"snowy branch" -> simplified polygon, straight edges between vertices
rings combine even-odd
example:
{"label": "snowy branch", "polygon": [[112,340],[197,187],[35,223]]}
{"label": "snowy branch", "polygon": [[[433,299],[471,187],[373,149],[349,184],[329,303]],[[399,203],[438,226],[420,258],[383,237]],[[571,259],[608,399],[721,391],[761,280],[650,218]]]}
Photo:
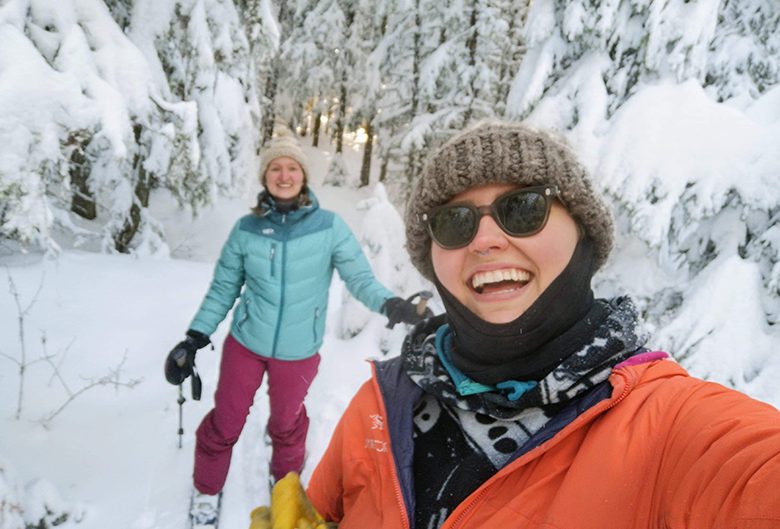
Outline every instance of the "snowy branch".
{"label": "snowy branch", "polygon": [[13,297],[17,312],[18,331],[20,346],[20,357],[18,360],[4,353],[0,353],[4,357],[9,359],[18,365],[19,377],[19,387],[17,397],[17,406],[15,417],[18,420],[21,416],[24,393],[24,386],[26,371],[28,366],[40,361],[40,359],[28,363],[25,339],[25,318],[31,309],[37,301],[44,284],[45,275],[42,274],[38,288],[28,304],[23,308],[20,294],[9,269],[6,267],[9,285],[9,291]]}

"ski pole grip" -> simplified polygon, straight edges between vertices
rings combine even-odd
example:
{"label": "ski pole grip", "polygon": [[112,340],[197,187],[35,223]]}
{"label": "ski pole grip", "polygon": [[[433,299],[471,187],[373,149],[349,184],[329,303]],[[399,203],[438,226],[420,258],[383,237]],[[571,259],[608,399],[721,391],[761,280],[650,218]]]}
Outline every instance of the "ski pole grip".
{"label": "ski pole grip", "polygon": [[420,299],[416,306],[416,312],[418,316],[423,316],[425,312],[428,300],[432,298],[433,294],[429,291],[421,291],[419,294]]}

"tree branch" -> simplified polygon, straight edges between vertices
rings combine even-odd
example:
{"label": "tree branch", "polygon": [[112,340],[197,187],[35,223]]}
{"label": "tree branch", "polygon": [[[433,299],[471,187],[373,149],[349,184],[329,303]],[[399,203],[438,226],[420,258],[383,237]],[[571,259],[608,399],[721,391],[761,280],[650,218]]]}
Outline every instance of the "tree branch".
{"label": "tree branch", "polygon": [[87,391],[96,387],[110,385],[117,389],[121,387],[133,388],[140,383],[143,379],[121,380],[121,371],[127,357],[126,352],[119,364],[114,368],[109,370],[108,374],[102,376],[96,379],[89,379],[86,384],[74,392],[71,392],[60,375],[58,369],[52,363],[52,367],[55,369],[57,378],[62,382],[68,392],[68,397],[60,406],[41,421],[46,426],[71,403],[78,397]]}

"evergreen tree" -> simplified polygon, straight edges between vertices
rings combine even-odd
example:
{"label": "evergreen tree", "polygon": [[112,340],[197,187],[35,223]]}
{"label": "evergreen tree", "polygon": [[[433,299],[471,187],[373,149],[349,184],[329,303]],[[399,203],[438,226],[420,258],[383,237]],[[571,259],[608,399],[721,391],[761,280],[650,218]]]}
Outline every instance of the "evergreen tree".
{"label": "evergreen tree", "polygon": [[353,41],[356,46],[354,53],[354,61],[355,65],[351,83],[352,115],[350,121],[351,129],[356,130],[362,128],[366,135],[360,175],[360,186],[367,186],[370,182],[370,172],[375,133],[375,123],[378,113],[378,106],[383,90],[381,67],[383,61],[387,60],[384,37],[387,32],[388,12],[388,4],[378,6],[370,0],[365,0],[357,4],[358,9],[353,31]]}
{"label": "evergreen tree", "polygon": [[425,0],[409,0],[393,5],[394,9],[388,12],[388,27],[393,29],[387,32],[378,49],[387,49],[381,73],[383,81],[382,97],[380,98],[377,122],[386,132],[379,134],[383,173],[379,180],[385,181],[388,164],[394,165],[402,177],[400,192],[405,193],[421,169],[430,128],[415,122],[419,115],[431,109],[430,104],[432,90],[423,84],[430,79],[425,62],[436,48],[443,32],[443,20],[436,16],[446,10],[442,4]]}
{"label": "evergreen tree", "polygon": [[[611,198],[624,236],[645,246],[667,282],[637,296],[649,321],[661,327],[660,344],[676,352],[686,364],[706,375],[718,371],[708,360],[709,348],[744,331],[712,314],[697,318],[709,302],[709,293],[731,287],[738,280],[749,301],[740,310],[764,320],[752,332],[759,335],[780,318],[778,285],[780,254],[777,224],[780,197],[771,183],[776,177],[776,124],[765,120],[766,110],[776,106],[778,75],[778,25],[780,10],[776,3],[716,0],[651,2],[621,1],[595,3],[580,0],[533,3],[522,34],[528,48],[510,91],[507,112],[514,119],[528,119],[567,132]],[[756,366],[736,363],[724,371],[733,375],[732,384],[746,384],[755,374]],[[655,159],[643,157],[643,143],[653,141]],[[671,126],[676,133],[666,138]]]}
{"label": "evergreen tree", "polygon": [[267,58],[267,73],[263,87],[262,108],[262,129],[261,144],[265,144],[272,136],[277,119],[276,109],[282,65],[281,55],[285,42],[289,37],[292,30],[293,14],[293,0],[279,0],[276,22],[268,18],[267,23],[276,25],[275,36],[272,41],[274,45]]}
{"label": "evergreen tree", "polygon": [[704,85],[720,100],[740,100],[748,102],[759,97],[770,88],[780,83],[780,5],[772,0],[760,0],[749,2],[733,0],[724,0],[719,11],[717,31],[710,44]]}
{"label": "evergreen tree", "polygon": [[337,100],[339,77],[339,56],[343,51],[344,14],[338,2],[334,0],[321,0],[311,4],[307,4],[297,17],[300,21],[283,47],[282,53],[284,68],[282,75],[287,101],[286,108],[293,108],[296,103],[309,110],[312,115],[311,124],[314,143],[318,142],[321,124],[324,120],[330,127],[331,121],[328,117],[333,113]]}
{"label": "evergreen tree", "polygon": [[[0,46],[4,76],[13,83],[30,85],[36,88],[1,92],[0,103],[6,117],[0,127],[0,137],[17,137],[10,152],[27,154],[0,158],[0,195],[4,198],[0,215],[1,237],[57,251],[53,227],[80,243],[97,244],[110,251],[166,252],[161,226],[148,214],[149,195],[156,187],[166,187],[184,204],[194,210],[212,200],[218,190],[229,191],[256,169],[256,142],[251,134],[257,113],[245,36],[232,5],[210,0],[180,1],[163,6],[151,1],[74,2],[66,0],[43,9],[0,11],[6,46]],[[78,225],[70,212],[92,222]],[[103,231],[102,244],[94,237]]]}

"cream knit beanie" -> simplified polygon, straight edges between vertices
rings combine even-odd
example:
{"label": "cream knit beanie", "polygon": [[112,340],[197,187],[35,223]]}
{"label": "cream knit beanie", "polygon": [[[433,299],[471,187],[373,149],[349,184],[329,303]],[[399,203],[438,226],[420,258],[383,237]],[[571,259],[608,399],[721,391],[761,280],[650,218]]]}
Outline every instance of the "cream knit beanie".
{"label": "cream knit beanie", "polygon": [[292,159],[299,163],[304,173],[304,183],[308,182],[309,173],[308,162],[307,158],[301,147],[297,141],[293,136],[283,135],[270,139],[261,152],[260,176],[262,182],[265,186],[265,174],[271,161],[280,157],[287,157]]}

